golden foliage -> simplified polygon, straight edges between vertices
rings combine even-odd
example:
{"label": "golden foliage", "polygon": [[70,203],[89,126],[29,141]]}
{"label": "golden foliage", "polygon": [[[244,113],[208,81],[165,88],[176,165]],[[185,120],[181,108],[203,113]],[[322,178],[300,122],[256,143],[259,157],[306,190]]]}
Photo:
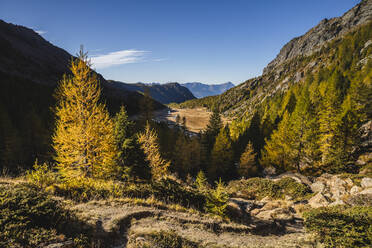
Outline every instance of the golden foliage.
{"label": "golden foliage", "polygon": [[147,123],[144,131],[138,135],[138,140],[143,150],[150,165],[152,177],[157,180],[163,177],[168,174],[168,167],[170,166],[170,162],[163,159],[159,151],[158,137],[156,132],[150,127],[149,123]]}
{"label": "golden foliage", "polygon": [[96,76],[89,67],[89,62],[86,55],[81,50],[79,58],[72,61],[70,68],[72,76],[65,76],[61,82],[57,91],[56,122],[56,126],[55,133],[53,137],[53,146],[56,152],[56,160],[58,164],[58,168],[64,177],[83,177],[88,176],[100,178],[106,178],[111,177],[116,174],[115,160],[118,153],[115,144],[113,132],[114,128],[113,122],[110,118],[105,105],[99,102],[101,93],[98,80]]}

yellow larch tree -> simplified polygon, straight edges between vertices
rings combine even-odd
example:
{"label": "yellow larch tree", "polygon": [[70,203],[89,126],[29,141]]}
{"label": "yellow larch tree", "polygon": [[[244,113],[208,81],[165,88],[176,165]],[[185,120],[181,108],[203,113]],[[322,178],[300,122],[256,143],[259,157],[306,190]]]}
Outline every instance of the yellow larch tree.
{"label": "yellow larch tree", "polygon": [[156,132],[149,125],[148,121],[143,132],[138,134],[138,141],[141,145],[141,149],[142,148],[146,156],[146,158],[149,162],[151,169],[152,178],[155,180],[159,180],[160,179],[168,174],[168,167],[170,166],[170,162],[162,158],[159,150],[158,137]]}
{"label": "yellow larch tree", "polygon": [[104,178],[112,178],[118,171],[115,161],[118,153],[115,145],[114,134],[114,125],[104,104],[100,103],[101,90],[99,84],[96,74],[92,72],[88,58],[86,53],[81,50],[78,58],[72,60],[70,67],[72,74],[71,76],[64,76],[58,87],[56,92],[57,104],[55,111],[56,117],[56,127],[53,139],[53,144],[56,154],[55,158],[60,172],[65,178],[79,178],[83,177]]}

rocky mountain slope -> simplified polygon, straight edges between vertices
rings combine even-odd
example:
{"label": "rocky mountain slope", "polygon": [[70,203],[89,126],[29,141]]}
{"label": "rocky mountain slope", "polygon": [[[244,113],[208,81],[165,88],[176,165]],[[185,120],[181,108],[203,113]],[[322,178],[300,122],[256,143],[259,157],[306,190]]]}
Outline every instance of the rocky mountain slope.
{"label": "rocky mountain slope", "polygon": [[371,20],[372,6],[372,1],[368,0],[363,0],[362,2],[350,10],[346,12],[343,16],[330,19],[324,19],[316,26],[311,29],[305,34],[299,37],[294,38],[283,47],[277,57],[266,66],[263,71],[263,74],[267,74],[273,71],[281,64],[291,59],[301,55],[303,56],[310,55],[318,50],[327,42],[333,39],[341,36],[352,30],[356,26],[363,24]]}
{"label": "rocky mountain slope", "polygon": [[231,82],[227,82],[222,84],[205,84],[198,82],[188,82],[181,85],[187,88],[198,98],[200,98],[210,96],[218,95],[223,93],[234,86]]}
{"label": "rocky mountain slope", "polygon": [[148,89],[150,94],[153,99],[159,102],[164,104],[175,103],[180,103],[188,100],[195,99],[195,96],[185,87],[177,83],[155,84],[147,84],[139,83],[131,84],[115,81],[110,81],[110,82],[123,89],[134,92],[139,92],[143,93],[146,88]]}
{"label": "rocky mountain slope", "polygon": [[[338,46],[337,41],[341,41],[345,35],[371,22],[372,18],[372,0],[364,0],[342,16],[328,20],[324,20],[317,26],[308,31],[305,35],[294,39],[284,46],[276,58],[264,69],[264,73],[260,76],[250,79],[227,91],[221,95],[194,100],[184,103],[182,107],[209,106],[215,104],[219,105],[220,110],[226,115],[238,118],[246,117],[250,118],[253,114],[265,100],[272,98],[277,94],[281,94],[287,91],[293,85],[303,81],[306,74],[318,71],[322,68],[332,63],[332,56],[342,48]],[[372,43],[372,39],[366,39],[361,46],[359,53],[360,61],[359,66],[365,65],[370,58],[369,48]],[[328,46],[334,41],[333,48]]]}

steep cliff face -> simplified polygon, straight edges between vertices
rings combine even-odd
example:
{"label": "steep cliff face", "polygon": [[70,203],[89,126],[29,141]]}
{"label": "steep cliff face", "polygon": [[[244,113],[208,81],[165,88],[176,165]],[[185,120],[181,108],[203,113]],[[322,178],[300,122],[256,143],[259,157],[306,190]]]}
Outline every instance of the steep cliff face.
{"label": "steep cliff face", "polygon": [[365,23],[372,19],[372,0],[363,0],[363,1],[347,12],[343,16],[330,19],[331,20],[324,19],[316,26],[302,36],[294,38],[283,47],[277,57],[266,66],[263,71],[263,74],[267,74],[273,71],[277,66],[290,59],[302,55],[309,55],[319,50],[325,43],[350,31],[357,26]]}

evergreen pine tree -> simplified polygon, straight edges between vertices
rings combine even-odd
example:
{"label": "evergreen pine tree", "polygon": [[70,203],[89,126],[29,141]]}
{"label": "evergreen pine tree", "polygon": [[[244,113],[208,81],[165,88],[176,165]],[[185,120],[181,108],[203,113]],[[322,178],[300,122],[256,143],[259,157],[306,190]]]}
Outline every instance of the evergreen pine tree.
{"label": "evergreen pine tree", "polygon": [[256,176],[258,172],[258,168],[256,162],[256,155],[254,151],[253,146],[251,142],[249,142],[246,147],[245,150],[241,156],[240,159],[238,170],[239,175],[242,177],[246,177],[246,178],[254,176]]}
{"label": "evergreen pine tree", "polygon": [[143,98],[142,98],[140,103],[141,117],[141,124],[146,125],[147,123],[151,123],[153,118],[153,112],[154,108],[153,104],[153,100],[150,93],[150,88],[146,86],[144,86],[143,94]]}
{"label": "evergreen pine tree", "polygon": [[210,117],[209,122],[207,125],[206,131],[206,135],[212,139],[213,142],[215,138],[219,134],[220,130],[223,126],[223,125],[220,113],[218,109],[219,108],[214,108],[212,115]]}
{"label": "evergreen pine tree", "polygon": [[233,158],[234,154],[233,152],[231,139],[230,139],[228,127],[226,127],[221,129],[217,137],[213,148],[211,154],[211,163],[208,169],[208,177],[213,180],[221,176],[223,179],[227,179],[231,178],[234,173],[235,173],[233,163]]}
{"label": "evergreen pine tree", "polygon": [[57,93],[58,101],[55,111],[56,117],[56,127],[53,139],[53,144],[56,154],[55,159],[58,164],[58,169],[65,178],[82,177],[89,176],[97,178],[106,178],[115,176],[118,168],[115,164],[116,158],[118,153],[116,149],[113,130],[114,126],[104,104],[99,103],[101,92],[96,76],[89,67],[89,62],[85,53],[81,50],[78,58],[71,62],[70,69],[72,73],[71,77],[65,76],[59,85]]}
{"label": "evergreen pine tree", "polygon": [[119,111],[115,116],[114,121],[114,132],[115,142],[118,149],[118,159],[117,161],[120,166],[122,170],[123,176],[127,177],[129,172],[129,167],[133,161],[129,161],[130,153],[133,152],[134,144],[133,146],[134,141],[131,137],[130,130],[133,124],[128,118],[126,110],[122,105]]}

